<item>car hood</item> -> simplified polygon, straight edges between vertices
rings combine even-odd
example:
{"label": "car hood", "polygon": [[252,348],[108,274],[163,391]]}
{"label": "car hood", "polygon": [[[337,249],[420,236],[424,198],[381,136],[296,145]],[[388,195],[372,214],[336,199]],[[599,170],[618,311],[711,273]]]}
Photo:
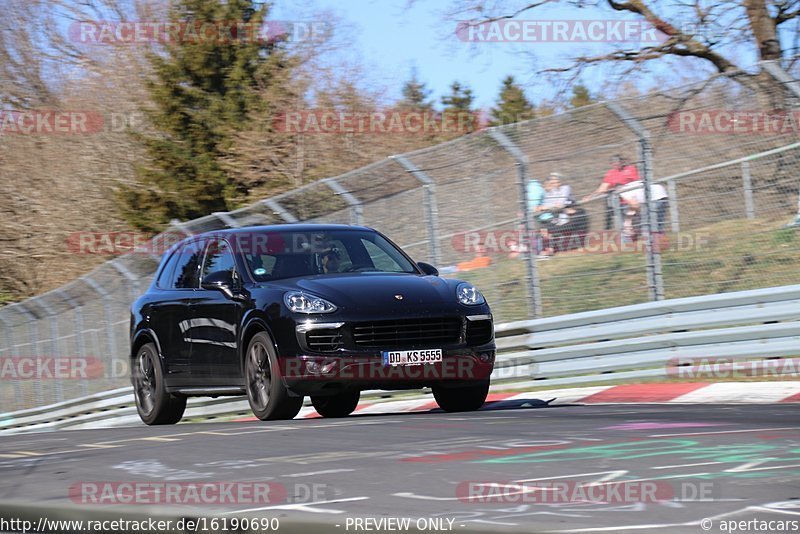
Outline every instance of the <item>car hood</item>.
{"label": "car hood", "polygon": [[454,310],[459,307],[454,290],[459,281],[447,280],[439,277],[397,273],[371,273],[347,273],[281,280],[269,284],[273,289],[277,286],[286,290],[300,290],[329,300],[342,311],[357,309],[360,313],[374,310],[383,314],[392,311],[400,313],[404,311],[435,311]]}

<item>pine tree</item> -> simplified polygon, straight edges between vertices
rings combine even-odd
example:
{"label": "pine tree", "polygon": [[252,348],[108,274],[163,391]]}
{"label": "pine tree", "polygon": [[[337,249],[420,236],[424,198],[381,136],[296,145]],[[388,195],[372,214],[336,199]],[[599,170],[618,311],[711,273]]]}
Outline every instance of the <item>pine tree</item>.
{"label": "pine tree", "polygon": [[572,87],[572,95],[569,102],[572,109],[590,105],[596,102],[596,99],[592,97],[588,88],[582,84],[577,84]]}
{"label": "pine tree", "polygon": [[433,107],[432,103],[429,99],[431,92],[423,82],[419,81],[416,70],[413,70],[410,79],[403,85],[402,92],[403,97],[398,103],[398,107],[402,109],[408,109],[418,111],[431,111]]}
{"label": "pine tree", "polygon": [[[268,59],[275,53],[276,42],[259,40],[254,32],[236,35],[231,39],[209,37],[202,33],[198,39],[190,39],[187,31],[178,41],[165,43],[162,49],[150,52],[148,56],[154,75],[148,86],[152,106],[145,111],[156,134],[134,136],[145,148],[149,163],[137,169],[138,187],[123,189],[120,193],[123,214],[132,225],[146,231],[159,231],[170,219],[188,220],[229,208],[229,199],[236,195],[237,188],[221,165],[221,159],[234,134],[244,123],[250,111],[260,106],[258,89],[268,83],[270,76]],[[242,22],[258,28],[267,15],[267,7],[253,0],[178,0],[170,10],[170,20],[185,27],[198,28],[205,22],[217,25]]]}
{"label": "pine tree", "polygon": [[533,104],[527,99],[522,88],[517,84],[512,76],[508,76],[503,80],[501,91],[498,100],[497,106],[491,110],[492,119],[490,124],[494,126],[518,122],[534,118],[535,112]]}
{"label": "pine tree", "polygon": [[477,130],[478,126],[477,116],[472,107],[474,99],[471,89],[463,86],[457,81],[451,85],[451,93],[442,97],[441,101],[444,107],[443,114],[443,122],[446,133],[452,133],[454,128],[459,133],[464,133]]}

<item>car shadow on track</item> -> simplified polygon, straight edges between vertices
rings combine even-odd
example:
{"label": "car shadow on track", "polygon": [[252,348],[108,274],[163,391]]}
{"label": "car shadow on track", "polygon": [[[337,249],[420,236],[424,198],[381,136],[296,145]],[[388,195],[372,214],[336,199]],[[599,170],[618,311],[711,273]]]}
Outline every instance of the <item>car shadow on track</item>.
{"label": "car shadow on track", "polygon": [[[562,408],[580,406],[584,405],[576,403],[551,404],[555,399],[546,400],[534,398],[524,398],[522,399],[514,399],[487,401],[478,411],[478,412],[552,408]],[[464,415],[476,412],[446,412],[436,406],[426,410],[400,411],[373,412],[363,413],[355,412],[347,417],[350,418],[385,417],[408,416],[432,414],[441,414]],[[319,416],[305,417],[305,419],[316,420],[321,418]],[[371,405],[374,407],[379,405]]]}

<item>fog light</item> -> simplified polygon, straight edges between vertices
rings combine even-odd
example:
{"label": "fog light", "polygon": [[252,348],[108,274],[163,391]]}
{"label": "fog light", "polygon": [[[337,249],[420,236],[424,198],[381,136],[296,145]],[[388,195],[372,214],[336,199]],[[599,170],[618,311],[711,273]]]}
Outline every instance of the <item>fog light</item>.
{"label": "fog light", "polygon": [[305,360],[305,368],[307,373],[315,375],[328,374],[336,369],[338,362],[336,359],[326,359]]}
{"label": "fog light", "polygon": [[492,361],[493,359],[493,354],[491,353],[480,353],[479,355],[479,359],[482,363],[486,363]]}

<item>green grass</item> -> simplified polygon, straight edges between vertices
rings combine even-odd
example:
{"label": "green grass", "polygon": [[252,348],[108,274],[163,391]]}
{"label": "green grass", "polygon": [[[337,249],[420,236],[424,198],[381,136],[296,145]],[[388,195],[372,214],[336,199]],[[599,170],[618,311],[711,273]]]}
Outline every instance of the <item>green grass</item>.
{"label": "green grass", "polygon": [[10,293],[0,292],[0,308],[4,305],[9,304],[15,301],[16,300]]}
{"label": "green grass", "polygon": [[[768,220],[729,220],[703,227],[669,235],[671,245],[662,252],[662,268],[666,299],[800,283],[800,236],[796,230],[781,227],[784,221]],[[547,261],[537,261],[544,315],[549,316],[647,302],[649,297],[644,254],[635,252],[594,253],[572,251],[559,254]],[[519,258],[511,259],[498,254],[489,268],[453,275],[475,283],[485,294],[499,323],[528,318],[528,304],[525,277],[525,263]]]}

